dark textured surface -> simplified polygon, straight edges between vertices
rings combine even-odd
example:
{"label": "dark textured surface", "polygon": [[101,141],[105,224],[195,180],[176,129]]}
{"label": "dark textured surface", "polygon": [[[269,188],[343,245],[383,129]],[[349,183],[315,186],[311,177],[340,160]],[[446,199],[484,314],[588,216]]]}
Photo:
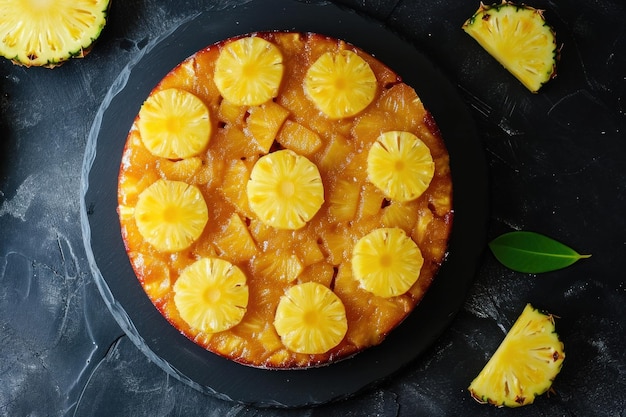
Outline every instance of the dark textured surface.
{"label": "dark textured surface", "polygon": [[[119,74],[149,43],[201,11],[233,8],[244,1],[132,1],[114,3],[109,24],[90,56],[53,70],[15,67],[5,60],[0,62],[0,379],[0,414],[12,416],[170,416],[362,416],[506,415],[529,416],[626,416],[626,227],[624,219],[626,208],[626,32],[622,26],[626,7],[620,0],[554,2],[539,0],[531,4],[542,8],[564,46],[558,76],[536,95],[531,95],[459,28],[479,5],[473,1],[342,1],[344,5],[386,24],[430,58],[458,88],[477,124],[489,165],[491,219],[487,234],[492,237],[515,228],[545,233],[592,257],[564,270],[536,276],[510,272],[486,253],[464,306],[449,328],[423,356],[391,379],[349,400],[312,409],[262,410],[205,396],[170,376],[148,360],[123,333],[105,305],[91,275],[82,241],[80,221],[80,179],[86,140],[98,109]],[[520,410],[503,410],[477,405],[465,390],[528,301],[561,317],[556,326],[566,346],[566,364],[554,383],[555,394],[538,398],[534,404]]]}

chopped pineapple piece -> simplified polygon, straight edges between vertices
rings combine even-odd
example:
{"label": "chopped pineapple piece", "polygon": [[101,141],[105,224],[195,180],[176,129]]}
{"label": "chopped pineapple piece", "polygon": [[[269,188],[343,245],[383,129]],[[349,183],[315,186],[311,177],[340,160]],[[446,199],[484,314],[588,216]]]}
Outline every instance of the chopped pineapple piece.
{"label": "chopped pineapple piece", "polygon": [[268,41],[258,37],[245,37],[228,43],[224,45],[216,62],[214,77],[215,83],[221,95],[227,100],[237,105],[245,105],[252,106],[262,104],[277,96],[284,70],[282,53],[275,45]]}
{"label": "chopped pineapple piece", "polygon": [[293,352],[309,354],[325,353],[340,343],[347,331],[347,322],[345,309],[341,300],[327,287],[314,281],[291,286],[280,300],[275,314],[274,325],[284,345]]}
{"label": "chopped pineapple piece", "polygon": [[5,0],[0,3],[0,54],[17,64],[27,66],[41,66],[52,68],[61,64],[71,58],[82,58],[87,54],[105,26],[110,4],[110,0],[75,0],[71,1],[55,0],[39,1]]}
{"label": "chopped pineapple piece", "polygon": [[311,130],[299,123],[288,120],[286,120],[282,128],[275,139],[284,147],[302,155],[311,155],[322,147],[322,139],[315,131]]}
{"label": "chopped pineapple piece", "polygon": [[543,15],[543,11],[524,5],[518,5],[505,1],[502,3],[489,6],[481,4],[477,12],[463,24],[462,29],[474,39],[522,83],[530,92],[536,92],[547,82],[556,76],[556,65],[559,54],[554,30],[547,24]]}
{"label": "chopped pineapple piece", "polygon": [[377,81],[375,75],[367,62],[355,53],[348,50],[343,50],[336,53],[328,52],[319,57],[309,68],[305,77],[304,84],[305,91],[309,97],[322,112],[332,119],[338,119],[353,116],[365,109],[374,99],[377,88]]}
{"label": "chopped pineapple piece", "polygon": [[246,195],[245,185],[248,181],[250,177],[250,170],[246,164],[241,159],[236,159],[225,169],[224,178],[220,188],[221,192],[225,199],[231,203],[238,211],[247,216],[248,214],[253,215],[249,207],[247,193]]}
{"label": "chopped pineapple piece", "polygon": [[201,234],[208,220],[208,209],[199,188],[182,182],[165,180],[160,179],[147,188],[139,195],[135,210],[135,220],[140,233],[144,239],[158,250],[166,252],[175,252],[189,247]]}
{"label": "chopped pineapple piece", "polygon": [[249,109],[249,115],[246,120],[246,127],[245,132],[251,135],[265,154],[269,152],[272,145],[281,127],[289,115],[289,110],[272,101],[268,101],[260,106],[256,106]]}
{"label": "chopped pineapple piece", "polygon": [[367,165],[368,179],[388,197],[394,200],[404,202],[416,199],[427,189],[434,175],[435,166],[429,148],[417,137],[409,132],[397,131],[392,131],[381,134],[368,152]]}
{"label": "chopped pineapple piece", "polygon": [[277,280],[287,282],[291,282],[297,279],[304,269],[304,265],[296,255],[284,252],[267,252],[254,258],[254,264],[255,270],[259,275],[271,280]]}
{"label": "chopped pineapple piece", "polygon": [[235,104],[227,100],[221,100],[218,108],[217,115],[219,120],[224,123],[233,125],[239,127],[242,125],[246,116],[246,112],[248,111],[247,107]]}
{"label": "chopped pineapple piece", "polygon": [[257,253],[257,248],[255,243],[251,236],[249,231],[244,222],[237,213],[233,213],[230,218],[227,225],[224,230],[215,242],[216,246],[224,253],[223,257],[233,262],[239,262],[251,259]]}
{"label": "chopped pineapple piece", "polygon": [[160,159],[158,162],[158,168],[164,177],[166,179],[186,182],[190,182],[194,179],[194,175],[199,171],[202,166],[202,159],[198,157],[193,157],[174,161],[167,159]]}
{"label": "chopped pineapple piece", "polygon": [[203,332],[210,333],[216,333],[232,328],[242,320],[247,310],[249,292],[244,273],[236,266],[224,260],[217,258],[202,258],[191,265],[184,270],[174,284],[174,302],[180,314],[181,318],[191,326]]}
{"label": "chopped pineapple piece", "polygon": [[373,231],[363,237],[355,244],[352,255],[352,270],[355,278],[365,290],[382,297],[391,297],[403,294],[417,281],[424,261],[420,250],[416,243],[400,228],[381,228]]}
{"label": "chopped pineapple piece", "polygon": [[482,403],[488,403],[498,406],[517,407],[533,403],[536,396],[540,395],[549,390],[555,378],[560,371],[565,357],[564,347],[555,330],[554,315],[541,312],[528,303],[521,314],[513,325],[496,351],[479,374],[470,384],[469,390],[473,398]]}
{"label": "chopped pineapple piece", "polygon": [[152,93],[141,107],[138,118],[138,126],[141,138],[145,146],[153,155],[170,159],[177,159],[186,158],[196,155],[206,148],[212,131],[212,126],[208,109],[201,99],[193,94],[181,89],[171,88]]}
{"label": "chopped pineapple piece", "polygon": [[288,150],[281,150],[261,157],[253,167],[247,186],[247,194],[250,207],[263,222],[276,228],[283,229],[298,229],[302,227],[317,213],[324,201],[324,189],[319,171],[315,165],[306,158]]}
{"label": "chopped pineapple piece", "polygon": [[332,218],[340,222],[345,222],[353,220],[355,218],[359,202],[360,188],[358,183],[340,178],[334,185],[330,191],[329,202],[329,213]]}
{"label": "chopped pineapple piece", "polygon": [[350,154],[354,151],[351,142],[342,135],[335,134],[328,143],[319,162],[319,167],[326,171],[329,171],[333,169],[337,169],[341,167],[350,160]]}

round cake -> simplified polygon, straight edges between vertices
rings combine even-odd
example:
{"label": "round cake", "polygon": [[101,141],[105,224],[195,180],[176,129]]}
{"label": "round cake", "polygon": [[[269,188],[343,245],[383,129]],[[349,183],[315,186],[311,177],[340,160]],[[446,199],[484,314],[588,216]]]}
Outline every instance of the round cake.
{"label": "round cake", "polygon": [[156,308],[182,334],[209,351],[242,364],[263,368],[288,369],[318,366],[349,357],[380,342],[409,315],[423,297],[445,259],[453,215],[449,156],[436,123],[414,90],[390,68],[366,52],[344,41],[313,33],[259,32],[221,41],[195,53],[168,73],[146,98],[128,134],[120,168],[118,187],[118,210],[123,241],[137,279]]}

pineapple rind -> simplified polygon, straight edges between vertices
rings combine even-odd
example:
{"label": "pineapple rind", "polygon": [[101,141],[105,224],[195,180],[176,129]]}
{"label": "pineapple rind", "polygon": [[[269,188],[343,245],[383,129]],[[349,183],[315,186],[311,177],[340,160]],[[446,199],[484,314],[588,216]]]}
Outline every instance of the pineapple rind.
{"label": "pineapple rind", "polygon": [[246,312],[248,302],[249,292],[244,273],[236,266],[227,261],[217,258],[202,258],[184,270],[174,284],[174,302],[183,320],[193,327],[203,332],[210,333],[217,333],[231,328],[241,322]]}
{"label": "pineapple rind", "polygon": [[487,403],[502,407],[517,407],[533,403],[535,398],[549,390],[554,380],[560,371],[565,357],[564,347],[555,330],[554,316],[538,310],[528,303],[521,314],[513,325],[496,351],[479,374],[472,382],[468,388],[472,397],[481,403]]}
{"label": "pineapple rind", "polygon": [[557,46],[555,32],[546,22],[542,11],[525,5],[518,5],[504,0],[502,3],[489,6],[481,4],[477,12],[462,25],[462,29],[475,40],[492,56],[522,83],[531,92],[536,93],[543,85],[556,76],[556,65],[560,51]]}
{"label": "pineapple rind", "polygon": [[93,44],[100,35],[106,23],[110,5],[110,0],[97,0],[93,1],[81,0],[70,2],[55,1],[48,5],[37,6],[25,1],[13,0],[0,3],[0,55],[9,59],[16,64],[28,67],[37,66],[53,68],[72,58],[82,58],[89,53]]}

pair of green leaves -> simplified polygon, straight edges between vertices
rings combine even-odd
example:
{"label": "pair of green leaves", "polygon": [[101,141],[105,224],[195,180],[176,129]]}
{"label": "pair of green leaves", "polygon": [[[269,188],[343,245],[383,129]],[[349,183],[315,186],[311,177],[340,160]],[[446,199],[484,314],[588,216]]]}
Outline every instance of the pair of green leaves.
{"label": "pair of green leaves", "polygon": [[538,233],[525,231],[513,231],[502,235],[489,242],[489,246],[496,259],[505,266],[517,272],[530,273],[542,273],[561,269],[571,265],[581,259],[590,257],[592,255],[582,255],[569,247],[553,239]]}

